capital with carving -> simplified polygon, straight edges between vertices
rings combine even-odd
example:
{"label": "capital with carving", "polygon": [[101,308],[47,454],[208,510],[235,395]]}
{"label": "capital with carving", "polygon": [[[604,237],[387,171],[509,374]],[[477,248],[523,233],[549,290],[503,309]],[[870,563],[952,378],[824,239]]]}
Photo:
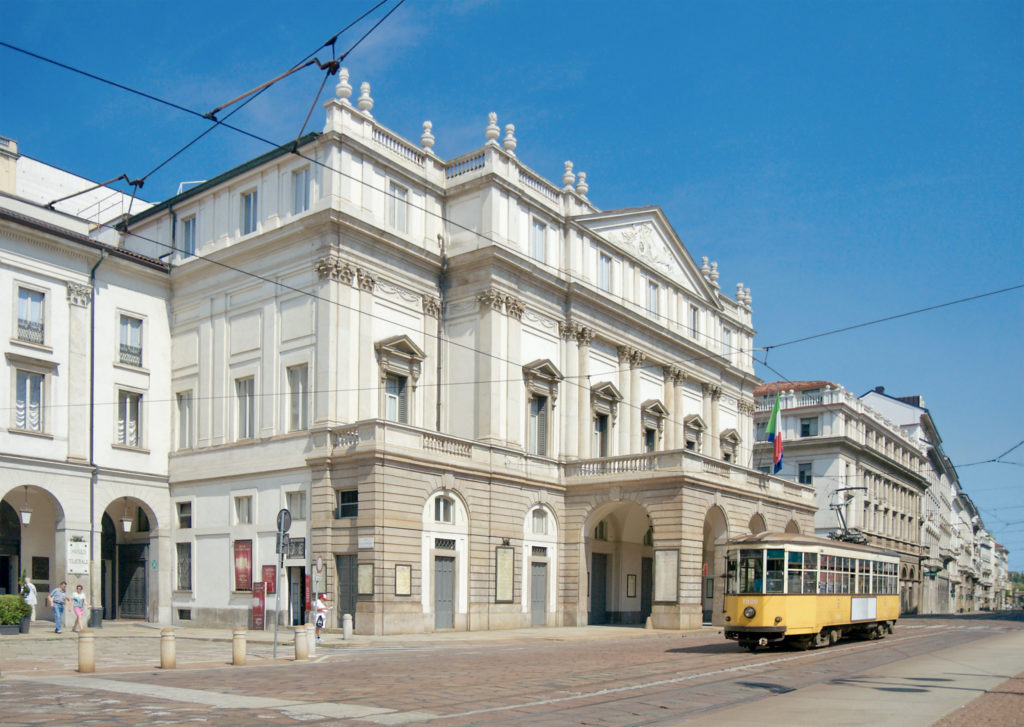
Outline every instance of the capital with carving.
{"label": "capital with carving", "polygon": [[756,406],[754,400],[744,399],[738,399],[738,408],[741,413],[751,415],[755,412]]}
{"label": "capital with carving", "polygon": [[580,346],[589,346],[595,337],[595,331],[593,328],[586,326],[579,326],[579,327],[576,333],[576,338]]}
{"label": "capital with carving", "polygon": [[562,339],[567,341],[575,338],[579,327],[577,323],[568,319],[567,321],[558,322],[558,328],[559,334]]}
{"label": "capital with carving", "polygon": [[674,365],[670,365],[663,367],[663,375],[666,383],[678,384],[685,376],[681,368]]}
{"label": "capital with carving", "polygon": [[617,351],[619,362],[624,363],[628,362],[632,368],[638,367],[642,365],[646,359],[646,354],[635,348],[627,346],[620,346]]}
{"label": "capital with carving", "polygon": [[356,272],[358,277],[358,282],[360,290],[372,292],[376,282],[374,276],[369,271],[362,268],[357,268]]}
{"label": "capital with carving", "polygon": [[441,300],[435,297],[425,296],[422,299],[422,308],[425,315],[435,318],[439,318],[441,309]]}
{"label": "capital with carving", "polygon": [[67,282],[67,301],[73,305],[81,307],[88,307],[91,301],[92,289],[90,286],[72,282]]}
{"label": "capital with carving", "polygon": [[480,304],[489,308],[494,311],[501,312],[505,301],[505,295],[496,289],[490,288],[477,295],[477,300]]}
{"label": "capital with carving", "polygon": [[520,321],[526,306],[523,300],[510,295],[505,297],[504,302],[506,314],[510,317]]}

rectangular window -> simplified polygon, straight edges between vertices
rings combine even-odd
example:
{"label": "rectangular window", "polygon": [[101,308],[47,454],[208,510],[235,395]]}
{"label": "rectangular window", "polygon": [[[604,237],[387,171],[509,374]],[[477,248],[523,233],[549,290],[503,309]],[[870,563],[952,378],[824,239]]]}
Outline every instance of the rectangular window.
{"label": "rectangular window", "polygon": [[235,523],[241,525],[252,524],[252,496],[237,496],[234,498],[235,510]]}
{"label": "rectangular window", "polygon": [[300,365],[287,368],[287,379],[289,390],[289,431],[297,431],[307,429],[309,425],[308,414],[308,365]]}
{"label": "rectangular window", "polygon": [[800,423],[800,437],[810,437],[818,435],[818,417],[813,417],[811,418],[801,418]]}
{"label": "rectangular window", "polygon": [[657,443],[657,430],[652,428],[644,428],[644,451],[647,453],[652,453],[656,451]]}
{"label": "rectangular window", "polygon": [[124,446],[141,447],[141,394],[121,390],[118,395],[118,418],[117,443]]}
{"label": "rectangular window", "polygon": [[546,262],[546,235],[547,225],[535,219],[532,221],[530,247],[530,256],[537,261]]}
{"label": "rectangular window", "polygon": [[258,200],[257,191],[255,189],[242,194],[241,215],[241,227],[243,235],[249,234],[255,232],[257,228]]}
{"label": "rectangular window", "polygon": [[721,343],[722,347],[722,354],[727,358],[731,358],[732,350],[732,333],[730,329],[726,327],[723,327],[722,332],[722,339]]}
{"label": "rectangular window", "polygon": [[188,529],[192,528],[192,502],[179,502],[176,504],[178,523],[179,529]]}
{"label": "rectangular window", "polygon": [[43,396],[44,374],[19,370],[16,373],[16,393],[15,428],[26,431],[44,432],[43,409]]}
{"label": "rectangular window", "polygon": [[385,419],[396,422],[408,423],[407,388],[407,378],[392,374],[387,374],[385,382]]}
{"label": "rectangular window", "polygon": [[44,344],[44,293],[24,288],[19,288],[18,297],[17,340],[29,343]]}
{"label": "rectangular window", "polygon": [[176,395],[177,404],[178,430],[178,449],[188,449],[194,447],[192,408],[192,391],[181,392]]}
{"label": "rectangular window", "polygon": [[658,315],[659,307],[658,303],[659,293],[659,288],[658,284],[652,281],[648,281],[647,292],[647,311],[652,315]]}
{"label": "rectangular window", "polygon": [[292,188],[293,192],[292,207],[292,213],[297,214],[307,211],[310,207],[310,170],[308,166],[292,172]]}
{"label": "rectangular window", "polygon": [[535,509],[532,514],[532,533],[543,535],[547,534],[547,514],[545,510],[541,509]]}
{"label": "rectangular window", "polygon": [[529,452],[536,455],[547,456],[547,397],[539,395],[530,397],[529,422]]}
{"label": "rectangular window", "polygon": [[601,252],[599,259],[598,270],[598,284],[600,289],[607,292],[611,292],[612,262],[611,257]]}
{"label": "rectangular window", "polygon": [[176,543],[177,561],[177,580],[176,589],[182,591],[192,591],[192,565],[191,550],[192,548],[190,543]]}
{"label": "rectangular window", "polygon": [[286,505],[294,520],[302,521],[307,519],[306,508],[306,494],[304,491],[286,492]]}
{"label": "rectangular window", "polygon": [[798,481],[802,484],[813,484],[812,465],[811,463],[802,463],[798,465]]}
{"label": "rectangular window", "polygon": [[141,319],[126,315],[120,315],[120,334],[119,359],[120,363],[142,367],[142,327],[143,323]]}
{"label": "rectangular window", "polygon": [[691,336],[696,339],[699,334],[699,319],[700,313],[698,307],[691,304],[689,312],[689,327]]}
{"label": "rectangular window", "polygon": [[402,186],[392,182],[389,186],[388,209],[388,220],[391,227],[401,232],[408,232],[408,189]]}
{"label": "rectangular window", "polygon": [[254,389],[254,377],[248,377],[235,380],[237,415],[237,440],[253,438],[255,434]]}
{"label": "rectangular window", "polygon": [[183,219],[181,223],[181,240],[179,244],[179,249],[183,252],[185,256],[191,256],[195,255],[196,247],[197,225],[197,219],[195,215],[192,215]]}
{"label": "rectangular window", "polygon": [[439,496],[435,498],[435,521],[440,522],[449,523],[453,523],[453,501],[450,497]]}
{"label": "rectangular window", "polygon": [[352,518],[358,517],[358,490],[336,490],[336,500],[335,519]]}
{"label": "rectangular window", "polygon": [[252,540],[236,540],[234,543],[234,557],[235,591],[251,591],[252,587]]}
{"label": "rectangular window", "polygon": [[608,456],[608,415],[604,414],[597,414],[594,419],[594,429],[593,456],[598,457],[604,457]]}

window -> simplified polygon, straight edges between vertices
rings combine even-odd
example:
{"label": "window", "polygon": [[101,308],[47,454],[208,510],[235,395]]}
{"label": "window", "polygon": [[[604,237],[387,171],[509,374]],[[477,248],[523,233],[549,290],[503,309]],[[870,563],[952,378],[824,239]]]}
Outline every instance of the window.
{"label": "window", "polygon": [[600,520],[595,527],[594,536],[594,540],[605,541],[608,539],[607,524],[606,520]]}
{"label": "window", "polygon": [[192,502],[178,502],[176,505],[177,512],[178,526],[179,529],[188,529],[192,528]]}
{"label": "window", "polygon": [[802,463],[798,465],[798,482],[802,484],[813,484],[812,465],[811,463]]}
{"label": "window", "polygon": [[310,170],[308,166],[292,172],[292,188],[293,192],[292,209],[292,214],[298,214],[307,211],[310,207]]}
{"label": "window", "polygon": [[407,378],[393,374],[388,374],[385,379],[385,419],[396,422],[408,423]]}
{"label": "window", "polygon": [[408,189],[393,182],[389,186],[388,209],[388,217],[389,225],[400,232],[408,232],[407,216],[408,204]]}
{"label": "window", "polygon": [[434,518],[436,522],[450,523],[454,523],[454,502],[451,497],[441,496],[437,496],[434,502]]}
{"label": "window", "polygon": [[192,591],[192,572],[191,543],[176,543],[177,561],[177,578],[176,589],[182,591]]}
{"label": "window", "polygon": [[532,530],[533,534],[546,535],[548,531],[547,524],[547,514],[545,510],[538,508],[533,511],[532,516]]}
{"label": "window", "polygon": [[767,425],[767,422],[756,422],[755,425],[755,441],[761,442],[764,441],[768,441],[768,437],[766,429]]}
{"label": "window", "polygon": [[723,327],[722,332],[722,339],[721,343],[722,347],[722,354],[727,358],[731,358],[732,348],[732,333],[730,329],[726,327]]}
{"label": "window", "polygon": [[611,292],[612,261],[611,257],[603,253],[600,253],[598,268],[598,285],[600,289],[607,292]]}
{"label": "window", "polygon": [[358,517],[358,490],[336,490],[336,500],[335,519],[352,518]]}
{"label": "window", "polygon": [[248,377],[235,380],[237,411],[237,440],[253,438],[255,434],[254,389],[254,377]]}
{"label": "window", "polygon": [[530,247],[530,256],[534,259],[542,262],[546,261],[546,232],[547,228],[545,224],[535,219],[532,221]]}
{"label": "window", "polygon": [[195,214],[182,219],[181,224],[181,239],[179,249],[187,256],[194,256],[196,249],[197,221]]}
{"label": "window", "polygon": [[700,313],[698,307],[694,305],[690,305],[689,314],[689,324],[691,336],[696,339],[699,333],[699,319]]}
{"label": "window", "polygon": [[176,395],[177,405],[178,429],[178,449],[185,449],[192,448],[194,445],[192,411],[192,391],[181,392]]}
{"label": "window", "polygon": [[297,431],[307,429],[309,425],[308,416],[308,365],[292,366],[287,369],[287,379],[289,390],[289,431]]}
{"label": "window", "polygon": [[249,234],[255,232],[257,228],[257,222],[258,202],[257,191],[255,189],[242,194],[241,216],[241,229],[243,235]]}
{"label": "window", "polygon": [[118,395],[118,418],[117,443],[124,446],[135,447],[141,447],[141,394],[121,390]]}
{"label": "window", "polygon": [[43,411],[43,393],[44,375],[40,373],[18,370],[16,374],[16,390],[15,428],[23,431],[44,432]]}
{"label": "window", "polygon": [[652,315],[658,315],[659,305],[658,306],[659,288],[658,284],[652,281],[648,281],[647,292],[647,311]]}
{"label": "window", "polygon": [[44,292],[22,288],[18,289],[18,306],[17,339],[24,342],[39,344],[44,344]]}
{"label": "window", "polygon": [[306,507],[306,493],[303,491],[286,492],[286,506],[294,520],[307,520]]}
{"label": "window", "polygon": [[645,428],[643,440],[644,442],[644,452],[649,453],[655,452],[657,447],[657,430],[652,428]]}
{"label": "window", "polygon": [[541,456],[547,456],[547,431],[548,411],[547,407],[548,397],[539,395],[535,395],[530,397],[529,416],[529,453]]}
{"label": "window", "polygon": [[252,524],[252,496],[237,496],[234,498],[235,510],[235,524],[242,525]]}
{"label": "window", "polygon": [[604,457],[608,456],[608,415],[604,414],[597,414],[594,419],[594,429],[593,456],[600,457]]}
{"label": "window", "polygon": [[800,437],[810,437],[818,435],[818,417],[812,417],[810,418],[801,418],[800,423]]}
{"label": "window", "polygon": [[128,315],[120,315],[120,335],[119,358],[120,363],[142,367],[142,320]]}

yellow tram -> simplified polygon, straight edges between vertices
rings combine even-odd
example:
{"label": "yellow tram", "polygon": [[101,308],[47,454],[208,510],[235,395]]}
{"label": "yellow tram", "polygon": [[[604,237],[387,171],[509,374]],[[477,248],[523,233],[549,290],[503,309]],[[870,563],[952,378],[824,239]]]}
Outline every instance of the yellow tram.
{"label": "yellow tram", "polygon": [[891,632],[899,614],[899,556],[873,547],[809,536],[784,533],[760,533],[729,541],[727,548],[727,563],[724,628],[726,638],[737,640],[740,647],[755,650],[759,647],[788,643],[803,649],[829,645],[848,635],[871,639],[880,638]]}

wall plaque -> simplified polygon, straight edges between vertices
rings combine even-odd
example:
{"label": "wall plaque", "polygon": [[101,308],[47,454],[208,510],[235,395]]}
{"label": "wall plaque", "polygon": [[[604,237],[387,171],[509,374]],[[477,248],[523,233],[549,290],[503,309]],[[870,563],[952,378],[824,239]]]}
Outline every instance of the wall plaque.
{"label": "wall plaque", "polygon": [[497,546],[496,551],[495,590],[495,603],[513,603],[514,563],[514,548],[510,546]]}
{"label": "wall plaque", "polygon": [[676,603],[678,599],[678,562],[679,554],[678,550],[667,550],[655,550],[654,573],[654,601],[662,603]]}

